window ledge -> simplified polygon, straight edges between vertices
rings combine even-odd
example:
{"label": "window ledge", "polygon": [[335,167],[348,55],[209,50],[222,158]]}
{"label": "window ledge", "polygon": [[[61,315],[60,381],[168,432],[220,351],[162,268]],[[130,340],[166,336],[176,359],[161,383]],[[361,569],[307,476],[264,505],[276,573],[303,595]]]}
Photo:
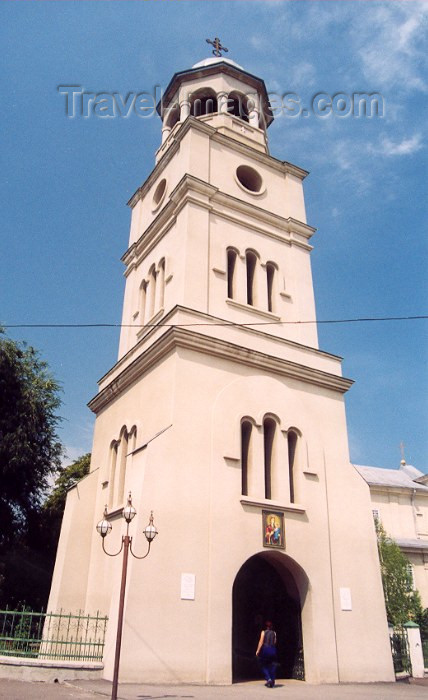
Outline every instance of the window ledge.
{"label": "window ledge", "polygon": [[157,320],[158,321],[161,318],[164,313],[164,308],[160,308],[152,317],[146,321],[144,323],[141,328],[137,331],[137,337],[140,338],[144,333],[144,332],[148,330],[147,326],[153,326]]}
{"label": "window ledge", "polygon": [[226,302],[227,304],[238,309],[244,310],[254,314],[258,316],[262,316],[276,321],[280,321],[281,317],[271,312],[263,310],[251,305],[241,303],[227,297]]}
{"label": "window ledge", "polygon": [[306,509],[302,506],[297,504],[291,503],[285,504],[277,501],[266,499],[257,500],[250,497],[242,496],[239,502],[244,506],[248,506],[258,508],[268,509],[272,509],[285,512],[305,513]]}

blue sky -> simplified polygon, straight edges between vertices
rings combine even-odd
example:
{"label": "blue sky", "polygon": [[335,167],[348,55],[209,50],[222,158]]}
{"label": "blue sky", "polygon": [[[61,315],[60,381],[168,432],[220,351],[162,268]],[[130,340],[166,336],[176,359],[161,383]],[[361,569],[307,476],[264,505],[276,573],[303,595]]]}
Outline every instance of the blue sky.
{"label": "blue sky", "polygon": [[[160,138],[159,118],[138,118],[134,112],[127,118],[67,117],[58,85],[75,84],[90,92],[151,92],[156,84],[165,88],[174,72],[186,69],[211,54],[205,39],[219,36],[229,49],[227,56],[264,79],[270,93],[296,92],[306,105],[316,93],[380,92],[385,106],[383,118],[325,117],[278,117],[269,130],[271,155],[300,165],[311,172],[305,183],[308,222],[317,228],[312,259],[318,320],[382,316],[411,316],[427,314],[426,159],[424,111],[428,89],[422,41],[426,40],[428,4],[411,1],[391,2],[244,0],[123,0],[106,2],[2,2],[0,11],[3,69],[0,77],[2,146],[0,324],[120,323],[124,283],[120,258],[127,246],[130,214],[125,202],[151,172]],[[427,320],[319,325],[320,348],[344,357],[344,374],[356,382],[346,397],[351,461],[392,468],[400,464],[399,442],[404,441],[406,460],[426,472],[427,420]],[[93,418],[85,403],[97,392],[96,382],[117,359],[118,329],[24,329],[9,329],[9,336],[25,340],[39,349],[63,387],[61,436],[71,459],[91,449]]]}

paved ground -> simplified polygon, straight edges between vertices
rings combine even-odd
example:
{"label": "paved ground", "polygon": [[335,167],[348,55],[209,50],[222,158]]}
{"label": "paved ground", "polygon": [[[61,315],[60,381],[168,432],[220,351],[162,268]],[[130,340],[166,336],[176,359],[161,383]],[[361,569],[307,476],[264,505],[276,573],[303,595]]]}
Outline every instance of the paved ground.
{"label": "paved ground", "polygon": [[[273,690],[266,688],[262,682],[243,683],[225,687],[190,686],[163,686],[128,684],[119,684],[118,700],[260,700],[272,696],[278,700],[420,700],[428,698],[428,678],[421,681],[403,682],[392,684],[386,683],[331,685],[311,685],[296,681],[280,681]],[[49,683],[0,680],[0,699],[5,700],[93,700],[111,697],[111,683],[102,680],[76,681],[64,683]]]}

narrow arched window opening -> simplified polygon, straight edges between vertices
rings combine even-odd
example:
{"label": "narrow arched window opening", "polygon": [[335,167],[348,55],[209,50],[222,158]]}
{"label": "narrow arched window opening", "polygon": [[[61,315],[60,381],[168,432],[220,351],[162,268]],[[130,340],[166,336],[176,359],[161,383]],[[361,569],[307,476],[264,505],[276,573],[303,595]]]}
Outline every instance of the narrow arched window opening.
{"label": "narrow arched window opening", "polygon": [[289,431],[287,436],[288,448],[289,477],[290,502],[293,503],[295,502],[295,468],[296,458],[297,442],[298,438],[297,434],[293,431]]}
{"label": "narrow arched window opening", "polygon": [[203,90],[195,93],[191,96],[190,103],[190,112],[191,116],[196,117],[204,116],[210,114],[217,112],[218,108],[216,94],[210,90]]}
{"label": "narrow arched window opening", "polygon": [[119,441],[112,441],[110,448],[110,463],[109,486],[109,509],[112,509],[114,501],[115,493],[115,487],[116,473]]}
{"label": "narrow arched window opening", "polygon": [[162,259],[159,263],[158,267],[157,276],[157,291],[158,297],[156,305],[156,309],[159,310],[163,308],[164,306],[165,282],[165,259]]}
{"label": "narrow arched window opening", "polygon": [[119,506],[123,502],[124,498],[125,475],[126,473],[126,462],[128,450],[128,442],[129,436],[125,427],[122,431],[120,443],[120,460],[119,469],[118,488],[117,501]]}
{"label": "narrow arched window opening", "polygon": [[139,311],[140,325],[143,325],[145,317],[146,308],[147,292],[147,286],[148,284],[146,280],[143,280],[140,286],[139,295]]}
{"label": "narrow arched window opening", "polygon": [[172,130],[175,125],[180,119],[180,109],[177,103],[166,109],[164,115],[164,126],[165,126]]}
{"label": "narrow arched window opening", "polygon": [[274,287],[275,267],[272,263],[267,263],[266,267],[267,283],[267,293],[268,307],[268,311],[273,312],[273,291]]}
{"label": "narrow arched window opening", "polygon": [[228,249],[227,254],[227,292],[228,298],[233,299],[235,298],[235,276],[237,255],[236,251],[232,249]]}
{"label": "narrow arched window opening", "polygon": [[272,499],[272,476],[274,443],[276,428],[276,424],[274,420],[270,418],[266,418],[263,423],[264,445],[264,465],[265,487],[265,499]]}
{"label": "narrow arched window opening", "polygon": [[256,255],[252,251],[247,251],[246,256],[246,262],[247,284],[247,304],[254,305],[255,299],[255,273],[256,269],[257,259]]}
{"label": "narrow arched window opening", "polygon": [[241,425],[241,463],[242,485],[242,490],[241,488],[242,495],[249,495],[249,473],[251,466],[251,454],[250,452],[251,446],[252,424],[248,421],[244,421]]}
{"label": "narrow arched window opening", "polygon": [[147,321],[153,317],[155,311],[156,293],[156,270],[153,264],[149,272],[149,276],[147,284],[146,303],[146,311]]}
{"label": "narrow arched window opening", "polygon": [[247,103],[248,100],[245,95],[237,92],[231,92],[228,97],[227,104],[227,109],[228,113],[233,115],[247,122],[249,122],[248,108]]}

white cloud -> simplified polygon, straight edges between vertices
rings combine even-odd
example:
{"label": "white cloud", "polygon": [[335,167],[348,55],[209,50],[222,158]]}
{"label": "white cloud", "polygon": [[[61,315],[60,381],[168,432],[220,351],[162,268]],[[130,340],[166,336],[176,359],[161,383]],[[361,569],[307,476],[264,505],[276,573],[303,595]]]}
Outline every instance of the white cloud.
{"label": "white cloud", "polygon": [[263,37],[259,35],[258,36],[252,35],[254,36],[250,37],[249,42],[252,48],[256,50],[263,50],[266,46],[266,39]]}
{"label": "white cloud", "polygon": [[304,61],[305,62],[298,63],[293,66],[290,72],[289,79],[289,83],[297,88],[297,87],[301,90],[315,84],[316,76],[316,69],[311,63]]}
{"label": "white cloud", "polygon": [[343,170],[349,170],[353,167],[354,159],[355,143],[350,142],[343,140],[336,142],[332,149],[332,157],[338,167]]}
{"label": "white cloud", "polygon": [[422,149],[423,146],[421,134],[416,134],[409,138],[404,138],[400,141],[393,141],[387,137],[383,137],[379,146],[368,146],[371,152],[387,156],[395,156],[410,155]]}
{"label": "white cloud", "polygon": [[423,47],[426,31],[428,12],[428,5],[417,2],[379,3],[373,6],[365,5],[365,11],[355,16],[352,38],[361,61],[364,74],[378,89],[386,89],[394,87],[401,92],[418,91],[428,92],[423,65],[425,58]]}

